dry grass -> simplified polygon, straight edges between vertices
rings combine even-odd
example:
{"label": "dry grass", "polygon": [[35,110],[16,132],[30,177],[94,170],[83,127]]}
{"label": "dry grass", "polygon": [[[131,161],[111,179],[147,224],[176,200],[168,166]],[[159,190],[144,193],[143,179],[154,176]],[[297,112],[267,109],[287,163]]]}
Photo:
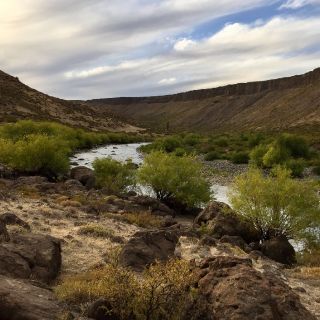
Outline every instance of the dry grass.
{"label": "dry grass", "polygon": [[106,228],[101,225],[97,224],[89,224],[79,228],[78,233],[78,234],[83,235],[91,236],[93,237],[108,238],[112,238],[114,235],[114,231],[110,229]]}
{"label": "dry grass", "polygon": [[295,272],[299,277],[309,279],[320,279],[320,267],[301,267]]}
{"label": "dry grass", "polygon": [[83,205],[79,202],[74,200],[71,200],[67,199],[69,200],[65,200],[60,203],[63,207],[71,207],[78,208],[82,206]]}
{"label": "dry grass", "polygon": [[137,213],[131,213],[115,214],[105,213],[104,216],[123,222],[135,225],[144,228],[155,228],[160,227],[163,221],[164,220],[160,217],[153,215],[149,212],[139,212]]}

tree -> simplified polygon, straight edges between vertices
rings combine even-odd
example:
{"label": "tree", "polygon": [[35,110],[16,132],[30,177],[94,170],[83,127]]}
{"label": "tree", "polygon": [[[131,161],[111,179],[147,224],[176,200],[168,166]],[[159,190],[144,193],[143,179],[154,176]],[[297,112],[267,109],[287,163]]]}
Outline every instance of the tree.
{"label": "tree", "polygon": [[102,159],[97,159],[93,162],[93,166],[96,179],[96,183],[98,187],[104,188],[107,192],[111,193],[118,194],[126,190],[130,186],[134,185],[135,180],[133,167],[131,162],[126,163],[122,163],[117,161],[110,158],[104,158]]}
{"label": "tree", "polygon": [[300,181],[290,178],[291,172],[288,170],[277,166],[272,172],[272,175],[265,177],[260,170],[253,168],[246,173],[237,177],[231,189],[230,196],[231,204],[238,214],[250,220],[263,236],[263,241],[275,236],[285,235],[288,239],[305,239],[313,235],[315,230],[319,230],[320,224],[320,215],[319,198],[316,185],[310,181]]}
{"label": "tree", "polygon": [[143,166],[137,172],[138,182],[145,186],[150,187],[153,189],[158,199],[166,203],[172,201],[176,201],[189,208],[200,206],[210,200],[211,195],[209,183],[203,178],[201,172],[203,166],[192,157],[188,156],[178,157],[174,155],[164,153],[159,151],[155,151],[146,156]]}

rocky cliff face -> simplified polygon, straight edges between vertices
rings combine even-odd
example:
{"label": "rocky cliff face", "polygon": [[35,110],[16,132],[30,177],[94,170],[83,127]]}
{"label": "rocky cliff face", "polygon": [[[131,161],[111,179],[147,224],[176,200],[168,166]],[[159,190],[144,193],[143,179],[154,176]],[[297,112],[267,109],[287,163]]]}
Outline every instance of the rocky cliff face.
{"label": "rocky cliff face", "polygon": [[235,84],[211,89],[199,90],[158,97],[128,98],[121,98],[90,100],[90,104],[109,111],[126,119],[132,119],[140,124],[161,129],[169,121],[172,129],[190,129],[200,131],[207,131],[235,129],[243,130],[248,129],[282,129],[320,125],[320,68],[305,74],[291,77],[265,81]]}

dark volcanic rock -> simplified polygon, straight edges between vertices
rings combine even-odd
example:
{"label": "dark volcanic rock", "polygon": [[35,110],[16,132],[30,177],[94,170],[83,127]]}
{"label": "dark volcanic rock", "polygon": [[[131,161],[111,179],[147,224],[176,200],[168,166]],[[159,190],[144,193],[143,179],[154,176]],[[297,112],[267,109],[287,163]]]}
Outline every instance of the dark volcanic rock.
{"label": "dark volcanic rock", "polygon": [[120,318],[113,313],[112,313],[110,305],[107,300],[101,298],[89,305],[87,312],[88,317],[89,317],[96,320],[120,320]]}
{"label": "dark volcanic rock", "polygon": [[261,246],[261,250],[263,254],[271,259],[284,264],[291,265],[295,263],[296,261],[295,255],[295,251],[293,247],[285,236],[279,236],[263,242]]}
{"label": "dark volcanic rock", "polygon": [[255,270],[250,259],[242,259],[233,257],[219,256],[218,257],[209,259],[203,262],[199,274],[198,286],[199,290],[199,296],[202,300],[202,303],[207,303],[207,311],[212,315],[211,319],[218,320],[228,320],[232,319],[243,320],[269,320],[273,319],[282,320],[315,320],[314,316],[310,314],[301,303],[297,294],[295,294],[291,288],[273,274],[261,273]]}
{"label": "dark volcanic rock", "polygon": [[94,187],[95,183],[95,178],[93,170],[87,167],[83,166],[79,166],[71,169],[70,175],[71,179],[74,179],[80,181],[86,188],[90,189]]}
{"label": "dark volcanic rock", "polygon": [[0,275],[0,320],[51,320],[58,319],[61,309],[58,304],[53,295],[50,291],[33,285],[24,281],[5,277]]}
{"label": "dark volcanic rock", "polygon": [[260,237],[261,239],[259,232],[255,230],[251,224],[243,219],[240,219],[238,215],[227,205],[223,203],[217,202],[212,202],[196,217],[194,221],[194,225],[196,228],[202,225],[206,226],[210,235],[211,235],[219,239],[226,235],[229,236],[237,236],[242,238],[248,243],[259,241]]}
{"label": "dark volcanic rock", "polygon": [[0,244],[0,274],[8,276],[23,278],[30,278],[39,280],[47,283],[56,278],[60,270],[61,264],[61,251],[60,240],[57,239],[50,236],[31,234],[11,234],[11,241]]}
{"label": "dark volcanic rock", "polygon": [[144,231],[136,233],[123,248],[123,249],[120,255],[120,262],[123,266],[132,268],[137,271],[141,271],[147,266],[157,260],[160,261],[165,261],[174,255],[175,248],[178,241],[178,230],[172,230],[168,231],[166,230],[161,230],[157,231]]}
{"label": "dark volcanic rock", "polygon": [[30,230],[30,228],[29,224],[24,221],[14,214],[9,212],[0,215],[0,222],[1,222],[6,225],[18,225],[26,229],[26,230]]}

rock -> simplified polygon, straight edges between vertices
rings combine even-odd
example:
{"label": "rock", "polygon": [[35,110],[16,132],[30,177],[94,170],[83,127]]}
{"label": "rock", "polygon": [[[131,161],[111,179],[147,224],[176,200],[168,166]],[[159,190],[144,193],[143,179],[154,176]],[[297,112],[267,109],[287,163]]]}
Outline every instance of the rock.
{"label": "rock", "polygon": [[165,216],[163,221],[161,225],[161,226],[165,228],[173,226],[177,224],[178,222],[171,216]]}
{"label": "rock", "polygon": [[84,189],[84,187],[80,181],[73,179],[69,179],[64,182],[64,187],[68,189],[68,190],[72,189],[70,190],[79,191],[83,191]]}
{"label": "rock", "polygon": [[35,185],[44,183],[48,182],[48,179],[46,177],[40,176],[21,176],[23,177],[19,177],[16,181],[16,184],[19,186],[23,184],[26,185]]}
{"label": "rock", "polygon": [[14,214],[9,212],[0,215],[0,222],[1,222],[6,225],[18,225],[26,229],[26,230],[30,230],[31,229],[28,223],[27,223]]}
{"label": "rock", "polygon": [[80,181],[86,188],[90,189],[94,187],[95,185],[95,180],[94,171],[91,169],[87,167],[83,166],[79,166],[71,169],[70,175],[71,179],[74,179]]}
{"label": "rock", "polygon": [[130,197],[129,200],[145,208],[150,210],[153,214],[163,216],[168,216],[166,215],[174,216],[175,212],[167,206],[156,199],[148,196],[143,196],[139,195],[135,197]]}
{"label": "rock", "polygon": [[107,300],[101,298],[89,305],[87,312],[88,317],[97,320],[120,320],[119,316],[118,318],[114,313],[112,313],[110,305]]}
{"label": "rock", "polygon": [[0,243],[2,242],[6,242],[10,240],[10,237],[7,230],[6,225],[6,224],[1,221],[0,222]]}
{"label": "rock", "polygon": [[302,319],[315,320],[315,318],[301,303],[298,296],[292,289],[276,276],[271,273],[261,273],[253,268],[251,260],[225,256],[220,256],[203,261],[198,272],[198,279],[197,283],[199,299],[202,299],[202,303],[207,304],[207,312],[211,315],[211,319],[227,320],[231,319],[244,320],[268,320],[272,319],[285,320],[298,320]]}
{"label": "rock", "polygon": [[231,244],[240,248],[244,251],[246,252],[250,252],[252,250],[248,245],[242,238],[238,236],[233,236],[225,235],[219,240],[221,244],[222,243],[227,243]]}
{"label": "rock", "polygon": [[61,264],[61,249],[60,240],[47,235],[29,234],[12,234],[10,242],[0,244],[0,274],[22,278],[32,278],[47,283],[56,278],[60,270]]}
{"label": "rock", "polygon": [[261,250],[264,255],[273,260],[279,262],[283,264],[290,265],[294,264],[296,261],[295,255],[295,251],[293,247],[285,236],[279,236],[263,242],[261,246]]}
{"label": "rock", "polygon": [[0,275],[0,316],[1,320],[54,320],[58,318],[61,308],[58,304],[51,291],[38,287],[24,281],[5,277]]}
{"label": "rock", "polygon": [[208,233],[218,239],[222,238],[224,235],[233,236],[238,236],[244,239],[248,243],[259,241],[261,237],[259,232],[255,230],[251,224],[243,219],[240,219],[236,213],[227,205],[223,203],[217,202],[212,202],[195,218],[194,223],[194,228],[199,228],[199,226],[204,225],[208,228]]}
{"label": "rock", "polygon": [[147,231],[137,232],[124,246],[120,254],[120,261],[121,265],[126,267],[130,267],[136,271],[143,271],[144,268],[152,263],[157,260],[160,261],[165,261],[174,255],[175,247],[178,241],[178,231],[174,230],[170,231],[164,230],[158,230],[156,231]]}

